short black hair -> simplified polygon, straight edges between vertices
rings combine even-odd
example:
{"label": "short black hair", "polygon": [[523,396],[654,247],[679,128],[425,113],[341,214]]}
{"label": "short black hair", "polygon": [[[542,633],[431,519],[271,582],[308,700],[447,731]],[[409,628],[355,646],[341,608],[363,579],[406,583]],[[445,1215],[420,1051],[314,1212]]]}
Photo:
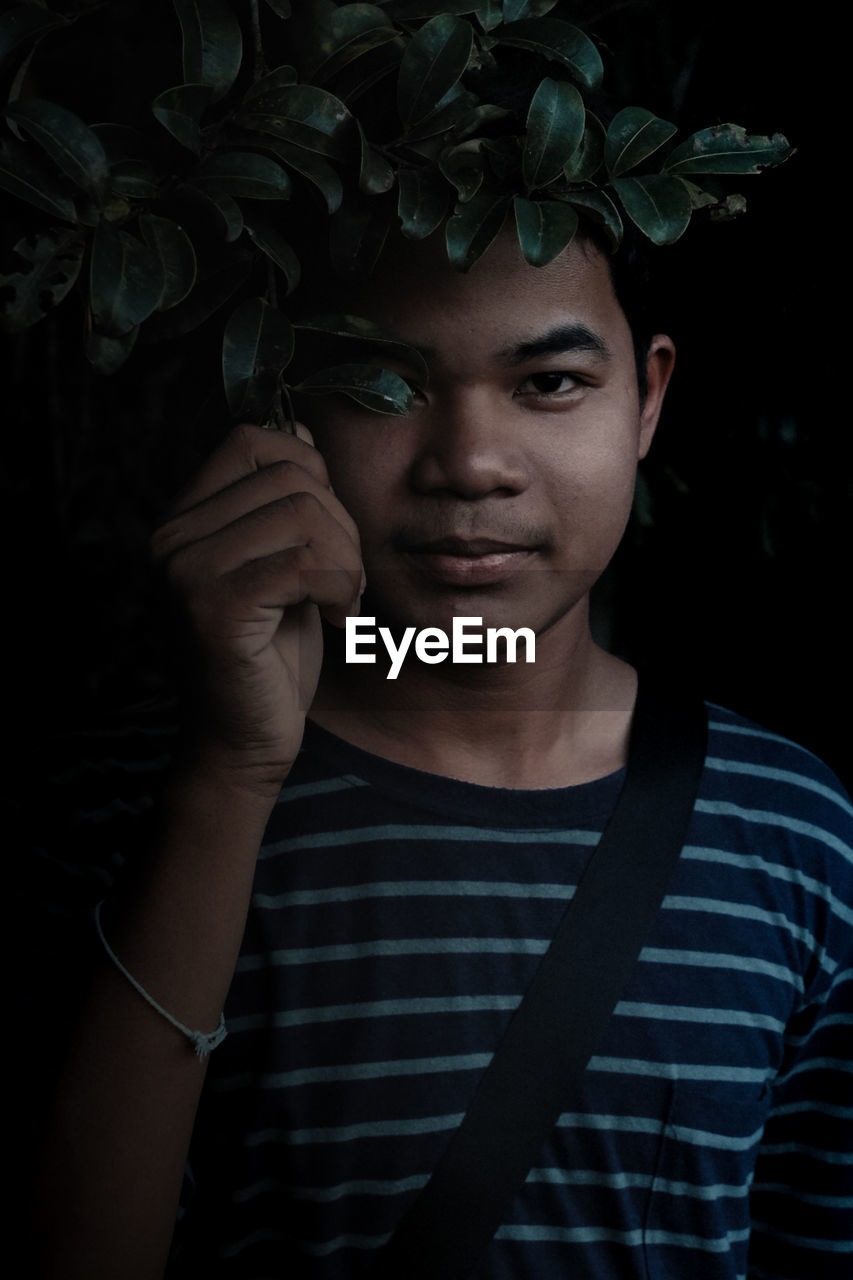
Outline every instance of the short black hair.
{"label": "short black hair", "polygon": [[[653,268],[659,248],[652,245],[631,221],[625,218],[620,246],[615,249],[603,225],[578,208],[580,218],[579,235],[598,249],[609,262],[614,293],[627,319],[632,335],[640,397],[644,400],[647,390],[646,363],[652,336],[664,328],[658,313],[660,297]],[[539,83],[540,69],[534,61],[518,55],[515,50],[500,50],[499,73],[485,73],[482,78],[488,86],[488,99],[508,111],[517,126],[525,120],[531,97]],[[599,88],[585,93],[585,106],[606,130],[619,109],[619,104],[609,91]],[[558,194],[571,203],[571,185],[567,184]],[[500,133],[502,125],[495,126]]]}
{"label": "short black hair", "polygon": [[647,392],[647,359],[652,337],[664,328],[659,314],[660,293],[656,283],[653,265],[654,248],[631,224],[625,227],[621,245],[614,251],[596,227],[583,226],[580,233],[593,244],[608,261],[614,294],[624,313],[631,330],[638,384],[642,402]]}

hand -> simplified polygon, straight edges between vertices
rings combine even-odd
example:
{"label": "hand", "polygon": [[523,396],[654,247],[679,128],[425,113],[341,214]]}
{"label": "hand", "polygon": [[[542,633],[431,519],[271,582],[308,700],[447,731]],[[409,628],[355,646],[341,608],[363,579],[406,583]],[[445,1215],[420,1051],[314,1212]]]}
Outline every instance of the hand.
{"label": "hand", "polygon": [[196,714],[192,733],[194,758],[236,784],[275,794],[297,755],[322,663],[321,615],[341,627],[348,615],[357,614],[364,578],[357,527],[331,490],[325,465],[304,426],[294,435],[244,425],[232,432],[177,501],[170,516],[152,537],[152,554],[163,566],[189,625]]}

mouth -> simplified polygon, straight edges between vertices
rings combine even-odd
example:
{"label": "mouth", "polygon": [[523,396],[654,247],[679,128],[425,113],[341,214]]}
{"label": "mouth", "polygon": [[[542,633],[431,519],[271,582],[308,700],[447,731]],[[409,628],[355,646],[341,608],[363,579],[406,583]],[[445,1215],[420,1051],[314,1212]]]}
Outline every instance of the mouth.
{"label": "mouth", "polygon": [[402,547],[403,552],[416,569],[438,583],[453,586],[484,586],[499,582],[526,565],[536,553],[536,547],[487,538],[469,539],[451,536]]}

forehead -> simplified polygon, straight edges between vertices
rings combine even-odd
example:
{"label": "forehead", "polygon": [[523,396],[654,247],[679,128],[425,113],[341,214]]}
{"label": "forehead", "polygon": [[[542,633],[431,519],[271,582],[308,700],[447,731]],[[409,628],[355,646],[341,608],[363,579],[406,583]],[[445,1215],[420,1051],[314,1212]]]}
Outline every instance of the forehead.
{"label": "forehead", "polygon": [[442,352],[499,352],[563,323],[581,324],[600,336],[611,350],[631,343],[629,326],[613,289],[609,263],[605,255],[588,241],[574,241],[559,257],[545,267],[532,267],[523,257],[513,228],[507,226],[467,274],[456,271],[448,262],[440,235],[419,243],[397,238],[388,246],[372,278],[348,304],[348,308],[370,318],[411,343]]}

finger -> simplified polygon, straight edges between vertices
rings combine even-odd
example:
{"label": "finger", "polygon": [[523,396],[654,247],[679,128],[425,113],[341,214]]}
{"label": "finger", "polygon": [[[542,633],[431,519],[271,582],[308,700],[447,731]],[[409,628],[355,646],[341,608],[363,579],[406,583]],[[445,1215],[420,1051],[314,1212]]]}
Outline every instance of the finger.
{"label": "finger", "polygon": [[329,480],[324,461],[311,440],[305,438],[306,428],[300,435],[265,429],[249,425],[243,425],[234,429],[208,459],[194,478],[173,503],[170,515],[186,511],[244,477],[252,474],[262,468],[283,461],[296,461],[323,485],[328,486]]}
{"label": "finger", "polygon": [[[359,547],[359,534],[354,521],[332,492],[299,462],[283,459],[239,479],[191,508],[172,517],[157,529],[151,539],[151,550],[155,561],[162,561],[193,541],[199,541],[249,515],[252,511],[272,507],[283,499],[299,493],[312,494],[330,515],[347,533],[354,544]],[[295,508],[286,506],[278,509],[290,518]]]}
{"label": "finger", "polygon": [[260,647],[305,603],[315,603],[333,624],[343,626],[345,618],[358,612],[358,576],[317,547],[298,546],[274,552],[251,561],[209,583],[194,597],[190,592],[189,613],[207,649],[216,649],[219,644]]}
{"label": "finger", "polygon": [[357,614],[359,601],[358,576],[318,548],[296,547],[258,559],[227,576],[223,585],[230,596],[244,600],[249,594],[258,608],[283,612],[305,602],[315,603],[333,625],[344,626],[346,616]]}
{"label": "finger", "polygon": [[[286,552],[304,552],[291,555],[287,561],[295,574],[317,567],[317,560],[349,574],[351,597],[359,594],[364,579],[358,540],[331,515],[319,496],[305,491],[288,495],[263,507],[251,510],[224,528],[215,530],[205,537],[189,542],[174,552],[169,560],[168,573],[173,582],[192,597],[217,580],[245,569],[245,582],[252,582],[252,564]],[[289,602],[309,595],[286,596]]]}

